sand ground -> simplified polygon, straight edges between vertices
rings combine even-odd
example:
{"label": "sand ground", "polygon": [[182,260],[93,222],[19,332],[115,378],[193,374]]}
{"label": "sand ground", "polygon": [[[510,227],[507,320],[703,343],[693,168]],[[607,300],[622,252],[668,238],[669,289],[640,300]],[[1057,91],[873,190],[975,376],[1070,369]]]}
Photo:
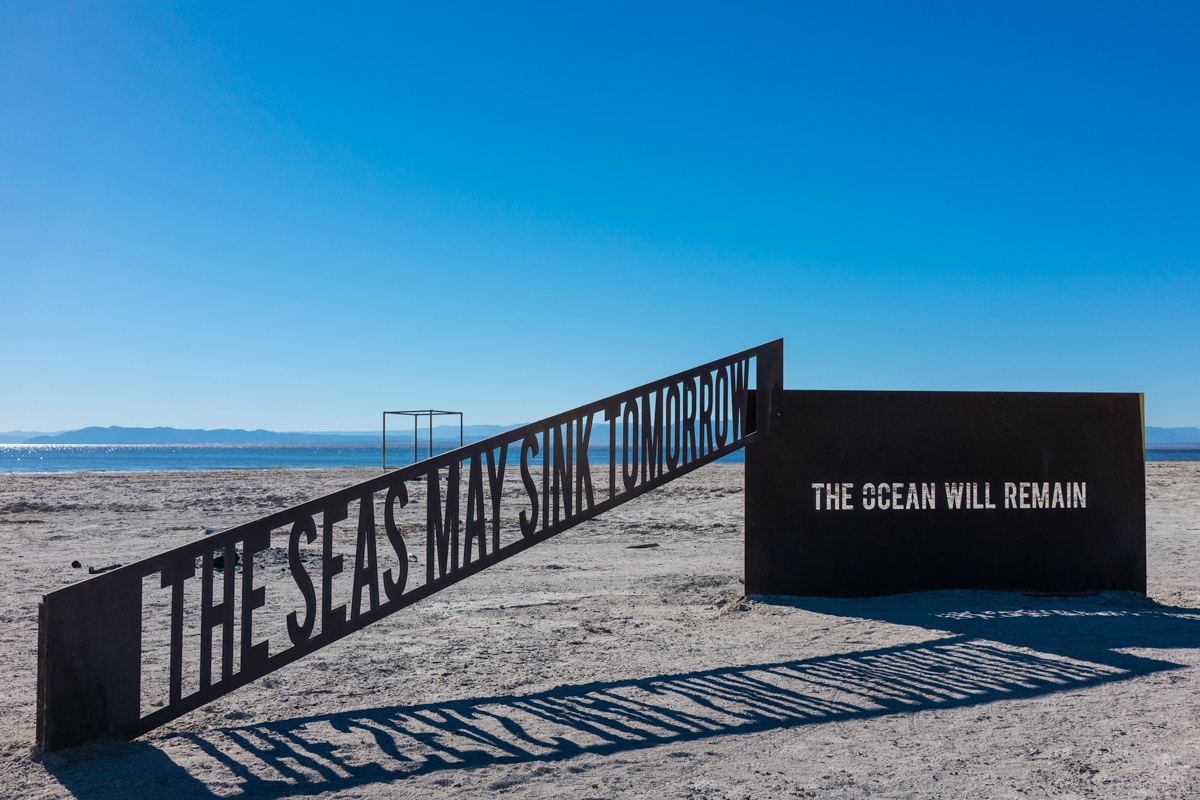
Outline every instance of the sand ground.
{"label": "sand ground", "polygon": [[0,797],[189,798],[301,795],[338,798],[503,796],[517,798],[1200,797],[1200,463],[1148,463],[1148,596],[1034,597],[1019,594],[951,592],[859,600],[741,598],[742,467],[712,465],[508,561],[132,742],[106,742],[38,758],[33,743],[37,603],[43,593],[80,579],[83,567],[124,563],[197,538],[201,526],[225,527],[375,475],[374,470],[38,475],[0,476]]}

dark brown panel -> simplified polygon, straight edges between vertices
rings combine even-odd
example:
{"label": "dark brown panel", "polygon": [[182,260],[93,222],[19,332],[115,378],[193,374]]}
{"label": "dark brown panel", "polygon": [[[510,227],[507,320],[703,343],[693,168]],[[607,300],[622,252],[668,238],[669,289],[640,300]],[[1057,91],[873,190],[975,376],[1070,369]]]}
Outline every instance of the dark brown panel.
{"label": "dark brown panel", "polygon": [[[960,393],[786,391],[769,437],[746,447],[746,591],[765,594],[865,596],[940,589],[981,589],[1068,593],[1121,590],[1145,593],[1145,492],[1140,397],[1135,394]],[[1076,483],[1087,490],[1082,506],[1069,495]]]}

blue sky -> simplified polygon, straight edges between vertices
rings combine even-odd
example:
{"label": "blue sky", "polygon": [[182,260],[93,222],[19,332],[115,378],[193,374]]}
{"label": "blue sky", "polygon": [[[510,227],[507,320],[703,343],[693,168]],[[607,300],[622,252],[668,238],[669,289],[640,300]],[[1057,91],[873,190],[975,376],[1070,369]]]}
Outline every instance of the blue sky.
{"label": "blue sky", "polygon": [[787,388],[967,390],[1145,391],[1148,425],[1200,425],[1200,5],[1184,3],[465,4],[359,5],[8,2],[0,10],[0,429],[55,430],[100,424],[358,431],[376,427],[382,408],[461,408],[470,423],[512,423],[536,418],[776,337],[785,338]]}

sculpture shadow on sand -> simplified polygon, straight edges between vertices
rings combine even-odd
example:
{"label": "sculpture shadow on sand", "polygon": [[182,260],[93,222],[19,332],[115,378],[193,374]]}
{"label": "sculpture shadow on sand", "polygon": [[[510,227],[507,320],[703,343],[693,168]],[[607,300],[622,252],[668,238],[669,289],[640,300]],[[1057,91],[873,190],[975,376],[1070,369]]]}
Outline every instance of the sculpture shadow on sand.
{"label": "sculpture shadow on sand", "polygon": [[177,735],[156,743],[206,754],[213,767],[200,775],[187,772],[157,746],[146,743],[119,745],[126,758],[88,758],[85,753],[47,757],[46,766],[76,797],[110,796],[115,788],[134,794],[148,786],[167,787],[175,798],[229,796],[244,796],[314,794],[388,782],[416,775],[506,764],[559,762],[586,754],[615,754],[670,744],[864,718],[986,704],[1076,690],[1180,668],[1169,661],[1118,652],[1118,648],[1191,649],[1200,644],[1200,610],[1164,608],[1135,597],[1032,598],[1011,594],[951,593],[860,600],[759,598],[760,603],[927,628],[934,636],[911,644],[788,661],[722,667],[701,671],[562,686],[535,694],[480,697],[450,702],[362,709]]}

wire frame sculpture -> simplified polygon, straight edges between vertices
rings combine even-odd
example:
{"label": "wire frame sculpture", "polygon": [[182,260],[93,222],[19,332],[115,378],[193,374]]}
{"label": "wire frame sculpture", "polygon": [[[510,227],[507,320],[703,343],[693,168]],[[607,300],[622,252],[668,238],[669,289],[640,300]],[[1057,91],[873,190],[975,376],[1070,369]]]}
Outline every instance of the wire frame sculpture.
{"label": "wire frame sculpture", "polygon": [[463,412],[429,409],[427,410],[416,410],[386,411],[382,412],[382,468],[386,472],[388,468],[386,459],[387,443],[387,430],[386,423],[388,415],[405,415],[412,416],[414,425],[413,450],[413,464],[418,462],[418,426],[420,417],[427,416],[429,420],[429,444],[428,457],[433,458],[433,416],[458,415],[460,424],[460,449],[463,445]]}

